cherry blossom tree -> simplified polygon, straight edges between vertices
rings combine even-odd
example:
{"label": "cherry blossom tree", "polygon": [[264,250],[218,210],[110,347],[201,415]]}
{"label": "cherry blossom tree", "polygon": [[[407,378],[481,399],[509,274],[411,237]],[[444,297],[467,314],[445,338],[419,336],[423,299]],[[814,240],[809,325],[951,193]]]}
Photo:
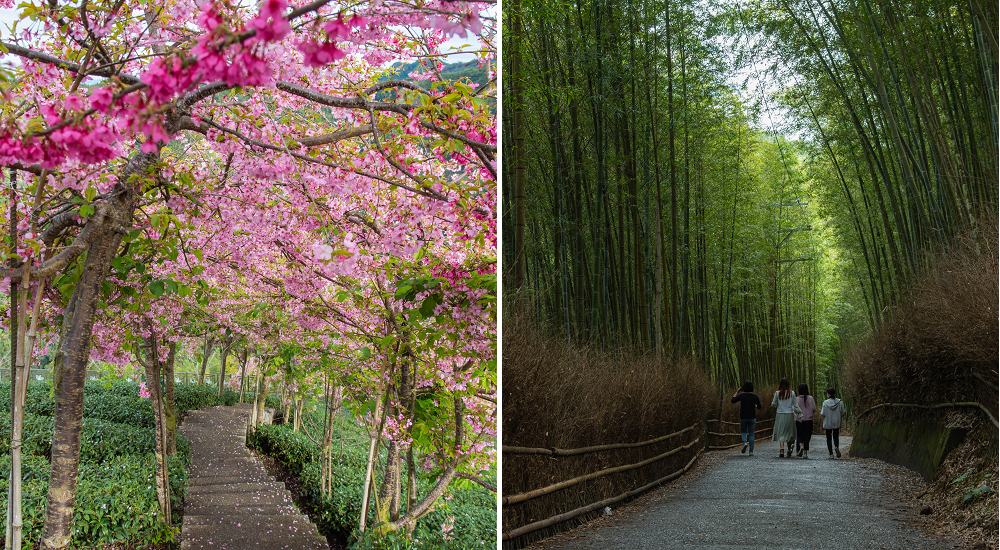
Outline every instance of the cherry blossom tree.
{"label": "cherry blossom tree", "polygon": [[[272,0],[251,8],[225,1],[110,1],[24,4],[17,32],[0,37],[3,101],[0,105],[0,163],[21,176],[9,191],[13,261],[1,274],[12,282],[12,317],[27,325],[27,289],[47,303],[30,316],[33,328],[42,318],[56,341],[55,422],[43,548],[66,548],[70,541],[77,476],[85,368],[90,357],[145,364],[150,395],[157,396],[157,364],[168,359],[186,318],[196,314],[274,354],[292,344],[345,358],[335,376],[357,383],[353,397],[381,403],[383,433],[392,455],[384,477],[398,471],[401,450],[418,448],[428,467],[441,472],[434,490],[402,513],[379,512],[386,530],[402,529],[426,512],[456,475],[474,476],[489,461],[495,429],[495,279],[496,125],[492,100],[495,24],[484,3],[390,0],[342,4],[326,0],[295,6]],[[472,36],[470,49],[489,70],[489,82],[447,82],[439,74],[447,37]],[[395,62],[422,59],[422,69],[399,76]],[[13,514],[8,526],[19,537],[20,518]],[[398,472],[387,493],[398,494]]]}

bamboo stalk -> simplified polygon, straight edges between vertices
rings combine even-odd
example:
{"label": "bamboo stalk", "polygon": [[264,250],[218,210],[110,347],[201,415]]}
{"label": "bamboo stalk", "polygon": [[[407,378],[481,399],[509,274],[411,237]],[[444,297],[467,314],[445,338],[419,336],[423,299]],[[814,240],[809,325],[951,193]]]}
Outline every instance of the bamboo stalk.
{"label": "bamboo stalk", "polygon": [[603,500],[553,517],[526,525],[502,534],[502,540],[509,540],[528,533],[553,525],[618,502],[625,499],[639,494],[678,477],[687,471],[694,463],[700,454],[700,451],[690,460],[684,468],[639,488],[608,499]]}
{"label": "bamboo stalk", "polygon": [[508,454],[537,454],[551,456],[571,456],[600,451],[624,448],[632,448],[644,446],[660,442],[692,430],[698,426],[698,423],[682,430],[644,442],[601,445],[574,449],[540,448],[519,447],[511,446],[502,446],[502,452]]}
{"label": "bamboo stalk", "polygon": [[505,506],[519,503],[563,489],[567,488],[585,481],[624,471],[635,469],[642,467],[692,447],[701,439],[697,438],[688,444],[638,463],[614,467],[580,476],[525,493],[503,497],[502,501]]}

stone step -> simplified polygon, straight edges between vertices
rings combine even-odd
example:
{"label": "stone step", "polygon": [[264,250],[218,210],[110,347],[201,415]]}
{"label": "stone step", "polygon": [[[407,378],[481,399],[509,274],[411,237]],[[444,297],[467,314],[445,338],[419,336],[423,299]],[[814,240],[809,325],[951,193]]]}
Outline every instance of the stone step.
{"label": "stone step", "polygon": [[182,532],[186,540],[199,538],[216,540],[220,539],[235,540],[246,538],[286,538],[309,537],[322,538],[314,526],[310,523],[292,523],[269,525],[259,525],[255,523],[244,523],[240,522],[236,524],[218,524],[184,525]]}
{"label": "stone step", "polygon": [[297,507],[292,504],[284,504],[280,505],[272,504],[243,504],[241,505],[199,505],[195,506],[189,505],[185,505],[185,514],[189,514],[198,516],[205,515],[245,514],[250,515],[256,514],[267,515],[299,514]]}
{"label": "stone step", "polygon": [[291,494],[284,490],[265,493],[229,493],[195,494],[189,495],[186,500],[187,504],[191,506],[239,506],[243,505],[250,506],[269,504],[276,505],[293,504]]}
{"label": "stone step", "polygon": [[284,485],[270,477],[245,446],[245,419],[252,406],[248,404],[241,407],[211,408],[198,411],[185,420],[181,432],[191,441],[193,450],[189,475],[189,493],[185,503],[185,513],[180,546],[182,550],[244,550],[330,550],[326,540],[317,529],[295,506],[291,494]]}
{"label": "stone step", "polygon": [[204,484],[196,486],[189,487],[189,495],[200,494],[231,493],[258,492],[281,491],[286,491],[287,489],[283,483],[269,482],[251,482],[241,481],[228,483],[208,485]]}
{"label": "stone step", "polygon": [[307,516],[300,514],[278,514],[274,515],[258,514],[221,514],[217,515],[184,515],[184,525],[223,524],[264,525],[289,525],[296,521],[299,524],[309,523],[310,521]]}
{"label": "stone step", "polygon": [[273,539],[267,539],[255,537],[227,540],[213,537],[209,538],[196,537],[190,540],[184,540],[181,544],[181,550],[200,550],[204,548],[214,550],[242,550],[246,549],[259,550],[329,550],[329,546],[323,537],[304,537]]}
{"label": "stone step", "polygon": [[230,472],[228,473],[231,475],[217,476],[193,477],[189,478],[189,487],[195,487],[207,485],[220,485],[230,483],[261,482],[273,482],[274,480],[264,472],[259,475],[246,473],[246,475],[235,476]]}

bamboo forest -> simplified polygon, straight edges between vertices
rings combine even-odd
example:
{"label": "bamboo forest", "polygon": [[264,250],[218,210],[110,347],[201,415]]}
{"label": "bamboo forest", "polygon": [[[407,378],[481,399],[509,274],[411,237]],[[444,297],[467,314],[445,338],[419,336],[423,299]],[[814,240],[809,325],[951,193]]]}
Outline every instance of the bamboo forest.
{"label": "bamboo forest", "polygon": [[[737,458],[754,455],[753,429],[748,443],[736,394],[755,384],[763,406],[756,421],[774,420],[779,380],[825,409],[824,397],[845,405],[844,429],[854,442],[838,446],[813,438],[814,457],[872,457],[919,471],[930,522],[963,524],[955,535],[996,547],[997,366],[998,18],[996,2],[855,0],[511,0],[504,3],[502,136],[503,402],[504,496],[502,528],[505,547],[517,548],[601,514],[613,517],[613,504],[688,470],[701,450],[732,449]],[[662,460],[664,448],[601,459],[602,468],[636,461],[634,474],[593,473],[583,460],[547,458],[657,442],[688,429],[693,450]],[[918,463],[917,422],[963,431],[927,464]],[[901,429],[897,447],[866,448],[889,422]],[[582,483],[579,490],[545,485],[559,479],[595,479],[606,481]],[[670,538],[693,548],[717,535],[707,523],[705,539]],[[761,423],[756,441],[780,439]],[[763,534],[756,545],[785,547]],[[660,539],[635,532],[649,546]],[[786,457],[779,443],[772,456]]]}

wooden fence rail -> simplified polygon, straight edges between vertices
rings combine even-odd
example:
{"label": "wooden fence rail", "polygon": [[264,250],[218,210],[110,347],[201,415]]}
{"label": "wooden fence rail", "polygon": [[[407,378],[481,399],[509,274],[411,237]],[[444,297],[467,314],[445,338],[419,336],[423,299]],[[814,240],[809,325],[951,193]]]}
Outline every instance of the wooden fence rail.
{"label": "wooden fence rail", "polygon": [[[713,423],[719,423],[739,426],[740,424],[739,422],[735,422],[723,421],[716,419],[710,419],[706,422]],[[775,418],[770,418],[772,419],[758,420],[756,424],[760,424],[768,422],[773,422]]]}
{"label": "wooden fence rail", "polygon": [[642,467],[692,447],[701,439],[697,438],[687,445],[676,448],[638,463],[609,468],[560,482],[535,490],[510,496],[503,497],[503,505],[515,504],[541,496],[593,479],[620,472]]}
{"label": "wooden fence rail", "polygon": [[637,489],[597,502],[536,522],[518,528],[502,534],[502,540],[506,541],[517,537],[573,518],[590,512],[642,493],[656,486],[667,482],[680,476],[689,469],[700,455],[700,450],[687,464],[684,468]]}
{"label": "wooden fence rail", "polygon": [[[568,520],[639,494],[655,486],[671,480],[686,472],[693,464],[702,451],[699,450],[684,468],[637,489],[520,527],[502,534],[502,540],[508,540]],[[684,450],[690,449],[700,442],[702,438],[696,438],[691,442],[641,462],[613,467],[580,476],[523,493],[502,497],[503,507],[516,504],[576,485],[583,482],[616,473],[635,469],[648,465]],[[607,450],[641,447],[664,441],[696,429],[702,425],[698,423],[684,429],[643,442],[612,444],[570,449],[519,447],[511,446],[502,446],[502,453],[509,454],[542,455],[556,457],[572,456]]]}
{"label": "wooden fence rail", "polygon": [[631,443],[610,444],[572,449],[544,448],[536,448],[509,446],[502,446],[502,452],[506,454],[533,454],[551,456],[571,456],[600,451],[627,448],[632,448],[644,446],[664,441],[692,430],[696,428],[698,423],[682,430],[643,442]]}
{"label": "wooden fence rail", "polygon": [[[710,435],[721,436],[740,436],[742,432],[731,432],[727,433],[711,432],[706,432]],[[755,434],[770,430],[773,430],[773,427],[766,427],[758,430],[755,430],[754,434]]]}

